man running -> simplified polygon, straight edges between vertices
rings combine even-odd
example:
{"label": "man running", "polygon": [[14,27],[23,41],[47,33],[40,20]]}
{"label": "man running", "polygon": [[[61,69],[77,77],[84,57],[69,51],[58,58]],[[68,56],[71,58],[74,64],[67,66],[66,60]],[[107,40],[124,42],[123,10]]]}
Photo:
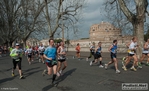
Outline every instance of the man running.
{"label": "man running", "polygon": [[111,61],[107,64],[105,64],[105,68],[106,70],[108,66],[113,63],[115,64],[116,73],[120,73],[120,71],[118,69],[118,61],[116,56],[117,52],[117,40],[114,40],[112,45],[109,47],[109,51],[111,56]]}
{"label": "man running", "polygon": [[95,44],[94,41],[90,47],[90,56],[86,58],[86,61],[88,61],[88,59],[92,57],[93,55],[94,57],[95,48]]}
{"label": "man running", "polygon": [[[66,67],[67,67],[66,56],[66,49],[64,45],[64,42],[60,42],[60,45],[57,50],[58,57],[58,61],[57,74],[58,76],[63,75],[63,72]],[[64,65],[62,69],[63,70],[60,70],[63,63],[63,65]]]}
{"label": "man running", "polygon": [[12,56],[13,63],[12,76],[14,76],[14,71],[16,68],[16,66],[18,66],[20,78],[21,80],[23,77],[21,67],[22,56],[22,52],[19,48],[19,44],[17,42],[16,45],[15,49],[12,50],[10,54],[11,58]]}
{"label": "man running", "polygon": [[42,43],[40,43],[40,45],[38,49],[39,51],[40,57],[39,62],[41,62],[42,61],[44,65],[45,61],[44,63],[44,57],[43,56],[45,48],[44,47]]}
{"label": "man running", "polygon": [[138,60],[136,53],[136,49],[138,48],[137,42],[137,38],[135,36],[134,38],[133,36],[132,41],[129,46],[129,51],[130,49],[128,56],[128,58],[127,58],[125,63],[123,67],[122,67],[126,72],[127,70],[127,68],[126,67],[129,62],[130,62],[131,58],[135,59],[134,60],[132,67],[130,69],[134,71],[136,71],[138,70],[134,67],[137,66]]}
{"label": "man running", "polygon": [[26,51],[26,53],[28,57],[27,57],[29,64],[30,65],[31,65],[32,55],[33,55],[33,51],[31,46],[29,46],[29,47]]}
{"label": "man running", "polygon": [[80,61],[79,57],[80,59],[80,51],[81,47],[80,49],[80,44],[78,43],[75,49],[76,49],[76,56]]}
{"label": "man running", "polygon": [[149,38],[146,43],[144,45],[142,56],[139,63],[138,64],[139,68],[142,68],[142,62],[146,56],[147,57],[148,57],[146,65],[149,66]]}
{"label": "man running", "polygon": [[3,50],[1,46],[0,47],[0,57],[2,57],[2,54]]}
{"label": "man running", "polygon": [[99,42],[97,48],[95,50],[94,60],[90,62],[90,67],[94,62],[94,64],[98,63],[98,58],[100,61],[100,63],[99,68],[103,68],[102,61],[102,56],[101,55],[102,51],[101,44],[103,43]]}
{"label": "man running", "polygon": [[54,41],[55,40],[51,39],[49,41],[49,47],[47,47],[44,53],[44,55],[43,55],[46,60],[46,63],[48,71],[48,75],[51,75],[52,74],[52,70],[53,72],[52,84],[55,84],[56,75],[57,71],[57,67],[56,54],[57,56],[56,52],[56,48],[54,46]]}
{"label": "man running", "polygon": [[36,44],[35,49],[35,54],[37,60],[39,56],[38,51],[38,46]]}

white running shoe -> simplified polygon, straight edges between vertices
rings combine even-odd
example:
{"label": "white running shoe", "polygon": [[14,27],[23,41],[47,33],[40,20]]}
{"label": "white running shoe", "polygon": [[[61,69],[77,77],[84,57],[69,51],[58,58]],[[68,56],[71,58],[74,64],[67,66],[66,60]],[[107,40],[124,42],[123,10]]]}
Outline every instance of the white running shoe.
{"label": "white running shoe", "polygon": [[90,65],[91,67],[93,63],[93,62],[91,60]]}
{"label": "white running shoe", "polygon": [[31,65],[31,62],[29,62],[29,65]]}
{"label": "white running shoe", "polygon": [[61,70],[59,71],[60,75],[63,75],[63,71]]}
{"label": "white running shoe", "polygon": [[105,66],[101,65],[100,64],[99,68],[103,68]]}
{"label": "white running shoe", "polygon": [[58,78],[60,75],[60,73],[58,71],[57,74]]}
{"label": "white running shoe", "polygon": [[105,64],[105,68],[107,71],[108,65],[108,64]]}
{"label": "white running shoe", "polygon": [[46,73],[47,75],[46,71],[47,73],[46,69],[45,69],[42,74],[42,76],[45,76]]}
{"label": "white running shoe", "polygon": [[88,58],[86,58],[86,61],[88,61]]}
{"label": "white running shoe", "polygon": [[41,62],[41,59],[39,59],[39,62]]}
{"label": "white running shoe", "polygon": [[137,70],[136,68],[132,66],[130,69],[134,71],[138,71]]}
{"label": "white running shoe", "polygon": [[120,73],[120,71],[118,70],[116,70],[116,73]]}

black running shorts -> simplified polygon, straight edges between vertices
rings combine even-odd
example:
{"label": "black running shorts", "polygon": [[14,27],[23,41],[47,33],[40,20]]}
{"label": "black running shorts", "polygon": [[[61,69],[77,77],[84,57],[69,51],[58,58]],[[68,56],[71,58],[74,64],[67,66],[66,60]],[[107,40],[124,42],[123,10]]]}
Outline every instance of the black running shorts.
{"label": "black running shorts", "polygon": [[100,55],[102,54],[96,54],[94,55],[95,59],[97,59],[103,56]]}

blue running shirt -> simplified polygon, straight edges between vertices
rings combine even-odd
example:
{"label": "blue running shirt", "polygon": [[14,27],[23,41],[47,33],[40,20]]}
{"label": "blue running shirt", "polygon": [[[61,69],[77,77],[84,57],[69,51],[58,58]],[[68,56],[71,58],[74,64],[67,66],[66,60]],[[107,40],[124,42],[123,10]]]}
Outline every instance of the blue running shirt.
{"label": "blue running shirt", "polygon": [[[44,50],[44,54],[49,58],[52,58],[52,60],[56,60],[56,48],[54,47],[47,47],[45,51]],[[46,60],[46,62],[49,62],[49,60]]]}

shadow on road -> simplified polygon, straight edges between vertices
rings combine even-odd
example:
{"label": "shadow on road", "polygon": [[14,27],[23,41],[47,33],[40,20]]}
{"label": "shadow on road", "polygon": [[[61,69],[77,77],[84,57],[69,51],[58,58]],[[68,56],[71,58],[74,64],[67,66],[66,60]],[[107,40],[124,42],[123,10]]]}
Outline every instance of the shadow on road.
{"label": "shadow on road", "polygon": [[[64,73],[62,77],[61,75],[56,81],[58,81],[56,83],[58,84],[64,80],[69,76],[71,76],[74,71],[75,73],[76,68],[74,68]],[[68,87],[67,87],[56,87],[62,91],[68,91],[72,89]],[[53,85],[49,85],[45,87],[41,90],[43,91],[47,91],[53,87]]]}
{"label": "shadow on road", "polygon": [[31,71],[35,69],[35,70],[41,68],[39,67],[33,67],[35,68],[31,68],[29,69],[24,71],[23,69],[23,73],[25,73]]}
{"label": "shadow on road", "polygon": [[0,84],[1,84],[5,82],[13,80],[15,77],[7,77],[9,78],[5,78],[0,80]]}

